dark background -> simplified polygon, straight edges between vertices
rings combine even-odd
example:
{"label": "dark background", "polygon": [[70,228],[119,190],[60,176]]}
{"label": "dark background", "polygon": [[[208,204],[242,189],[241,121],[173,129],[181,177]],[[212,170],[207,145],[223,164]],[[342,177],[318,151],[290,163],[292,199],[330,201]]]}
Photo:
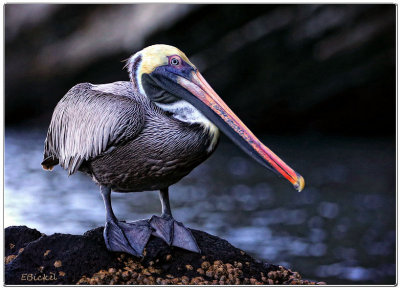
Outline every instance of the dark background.
{"label": "dark background", "polygon": [[157,43],[171,44],[184,51],[218,93],[254,132],[281,134],[303,133],[307,132],[327,134],[374,137],[379,136],[394,136],[395,130],[395,5],[190,5],[148,4],[142,5],[33,5],[6,5],[5,53],[6,57],[5,74],[6,87],[5,92],[6,125],[18,124],[28,120],[32,123],[47,125],[54,107],[60,98],[74,85],[81,82],[104,83],[129,79],[121,61],[146,46]]}
{"label": "dark background", "polygon": [[[218,94],[260,139],[306,179],[306,189],[301,193],[293,192],[290,184],[257,165],[225,137],[212,157],[171,188],[171,201],[175,217],[189,227],[200,229],[223,238],[260,259],[299,271],[304,278],[326,281],[330,284],[394,284],[396,271],[396,121],[396,5],[229,5],[147,4],[125,5],[90,5],[6,4],[5,12],[5,225],[27,225],[48,234],[57,232],[81,234],[89,229],[103,225],[104,208],[96,187],[89,178],[79,173],[69,178],[60,167],[49,173],[41,170],[43,143],[54,106],[73,85],[83,82],[98,84],[129,79],[122,61],[146,46],[159,43],[173,45],[182,50],[199,69]],[[157,193],[113,193],[114,209],[121,219],[133,220],[150,216],[160,209]]]}

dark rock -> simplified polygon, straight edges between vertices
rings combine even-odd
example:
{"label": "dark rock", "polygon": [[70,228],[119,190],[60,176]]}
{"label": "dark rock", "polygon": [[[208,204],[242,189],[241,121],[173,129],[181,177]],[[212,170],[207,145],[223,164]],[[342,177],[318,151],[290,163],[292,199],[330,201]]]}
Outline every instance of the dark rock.
{"label": "dark rock", "polygon": [[[201,255],[166,245],[162,240],[152,237],[146,248],[144,257],[140,259],[124,253],[108,251],[105,246],[103,236],[103,226],[89,231],[81,235],[74,235],[57,233],[49,236],[24,226],[13,226],[5,229],[5,242],[6,248],[5,283],[9,285],[22,284],[77,284],[112,284],[193,284],[197,283],[216,284],[253,284],[288,283],[292,282],[304,284],[297,272],[293,272],[280,266],[264,263],[253,258],[241,250],[234,247],[225,240],[198,230],[192,231],[202,251]],[[316,283],[308,281],[310,285]]]}
{"label": "dark rock", "polygon": [[[6,265],[6,272],[5,283],[10,284],[75,284],[83,274],[91,275],[101,269],[115,266],[117,260],[114,253],[108,251],[105,246],[102,234],[102,228],[98,228],[87,232],[84,236],[57,233],[49,236],[44,235],[39,239],[28,244],[22,252],[13,261]],[[15,238],[20,234],[23,238],[25,233],[32,233],[23,225],[19,231],[14,227],[6,228],[6,234],[5,243],[6,247],[11,243],[6,236],[12,234]],[[39,277],[41,273],[49,276],[53,275],[56,280],[48,281],[32,281],[26,280],[29,275],[35,275]],[[61,261],[61,267],[55,267],[56,261]],[[13,228],[11,232],[7,231],[11,228]],[[65,273],[65,276],[59,276]]]}
{"label": "dark rock", "polygon": [[5,229],[5,238],[7,241],[5,247],[5,255],[8,256],[12,254],[17,254],[20,249],[25,247],[26,245],[42,236],[40,232],[35,229],[32,229],[25,226],[12,226]]}

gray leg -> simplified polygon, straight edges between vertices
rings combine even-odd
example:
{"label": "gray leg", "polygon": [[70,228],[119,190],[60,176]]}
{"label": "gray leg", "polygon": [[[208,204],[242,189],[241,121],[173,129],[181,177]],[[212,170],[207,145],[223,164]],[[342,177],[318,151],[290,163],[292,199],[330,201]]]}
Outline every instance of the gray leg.
{"label": "gray leg", "polygon": [[168,188],[160,190],[160,199],[162,206],[162,212],[161,217],[153,216],[150,220],[150,225],[154,230],[153,235],[162,239],[169,245],[179,247],[197,253],[201,253],[195,239],[189,229],[186,228],[182,223],[178,222],[173,219],[170,207],[169,199]]}
{"label": "gray leg", "polygon": [[103,200],[105,205],[106,213],[106,220],[107,222],[112,221],[117,222],[117,220],[114,214],[111,204],[111,189],[107,187],[103,186],[100,186],[100,189]]}
{"label": "gray leg", "polygon": [[170,210],[169,193],[168,188],[164,188],[166,189],[161,189],[159,194],[161,203],[162,205],[162,212],[161,217],[165,216],[169,216],[172,217],[171,208]]}
{"label": "gray leg", "polygon": [[105,228],[103,233],[106,245],[108,250],[113,251],[127,252],[128,253],[138,257],[142,256],[143,251],[151,235],[152,230],[149,224],[148,220],[141,220],[127,223],[118,221],[113,212],[111,204],[111,189],[102,185],[100,188],[106,211],[106,221]]}

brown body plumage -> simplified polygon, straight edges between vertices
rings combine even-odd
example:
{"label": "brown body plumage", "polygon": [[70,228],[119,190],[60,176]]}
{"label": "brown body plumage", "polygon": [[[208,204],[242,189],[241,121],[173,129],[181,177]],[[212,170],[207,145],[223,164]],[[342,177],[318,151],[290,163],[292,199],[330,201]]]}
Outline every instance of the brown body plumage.
{"label": "brown body plumage", "polygon": [[[90,174],[98,184],[107,186],[117,192],[134,192],[164,189],[177,182],[207,158],[215,150],[215,145],[208,151],[212,140],[209,133],[199,124],[190,124],[175,119],[152,103],[148,98],[134,90],[130,82],[117,82],[103,85],[94,85],[87,83],[77,85],[68,92],[55,109],[45,145],[45,160],[42,165],[48,166],[59,161],[62,167],[69,170],[71,174],[77,170]],[[88,128],[85,136],[92,139],[81,143],[90,143],[89,147],[97,147],[105,136],[99,137],[108,132],[112,126],[115,131],[126,129],[116,140],[111,141],[102,147],[101,152],[96,155],[85,156],[83,152],[87,149],[83,144],[80,152],[74,155],[63,156],[59,146],[53,145],[61,137],[67,142],[73,141],[77,138],[65,132],[62,136],[57,134],[57,131],[78,129],[78,127],[60,127],[65,126],[73,126],[72,118],[79,119],[77,126],[93,126],[93,130]],[[99,109],[95,114],[91,110],[102,106],[104,101],[111,103],[119,100],[119,105],[110,105],[108,111]],[[83,116],[91,114],[87,121],[82,122]],[[120,115],[125,115],[125,120],[121,122]],[[81,105],[82,101],[91,105]]]}

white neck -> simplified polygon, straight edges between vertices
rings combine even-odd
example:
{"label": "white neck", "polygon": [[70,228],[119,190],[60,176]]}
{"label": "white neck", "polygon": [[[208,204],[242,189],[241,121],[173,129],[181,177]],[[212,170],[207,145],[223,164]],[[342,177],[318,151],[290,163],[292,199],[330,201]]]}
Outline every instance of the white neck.
{"label": "white neck", "polygon": [[202,125],[207,126],[211,123],[202,113],[189,103],[184,100],[180,100],[175,102],[167,104],[159,103],[155,102],[155,104],[165,111],[172,113],[174,118],[184,122],[192,124],[197,123]]}
{"label": "white neck", "polygon": [[139,75],[138,71],[140,71],[142,63],[142,56],[141,51],[139,51],[129,58],[125,67],[127,67],[131,81],[135,87],[139,90],[141,94],[146,95],[146,94],[142,86],[141,79],[140,75]]}
{"label": "white neck", "polygon": [[199,124],[203,126],[206,131],[207,129],[209,134],[212,138],[211,143],[208,149],[210,151],[212,151],[216,144],[219,136],[219,129],[207,118],[197,109],[192,105],[188,102],[184,100],[180,100],[172,103],[164,104],[155,102],[155,104],[163,110],[172,113],[174,118],[180,121],[191,124]]}

